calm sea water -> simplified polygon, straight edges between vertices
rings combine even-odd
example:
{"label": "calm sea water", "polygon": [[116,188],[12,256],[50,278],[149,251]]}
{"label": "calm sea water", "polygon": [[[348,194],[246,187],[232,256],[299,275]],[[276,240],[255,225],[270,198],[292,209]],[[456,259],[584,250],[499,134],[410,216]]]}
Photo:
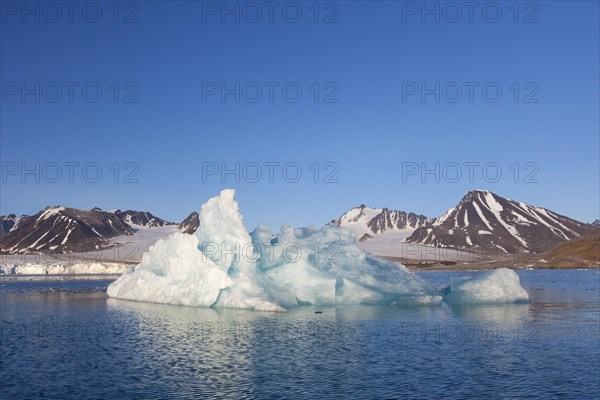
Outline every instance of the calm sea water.
{"label": "calm sea water", "polygon": [[[494,306],[398,308],[377,306],[303,307],[281,314],[233,310],[217,310],[141,303],[109,299],[104,292],[109,280],[64,280],[0,281],[0,398],[15,399],[48,398],[198,398],[217,397],[240,398],[490,398],[549,398],[592,399],[600,397],[600,275],[598,270],[578,271],[518,271],[532,299],[531,303]],[[425,272],[420,274],[443,288],[452,274],[465,276],[465,272]]]}

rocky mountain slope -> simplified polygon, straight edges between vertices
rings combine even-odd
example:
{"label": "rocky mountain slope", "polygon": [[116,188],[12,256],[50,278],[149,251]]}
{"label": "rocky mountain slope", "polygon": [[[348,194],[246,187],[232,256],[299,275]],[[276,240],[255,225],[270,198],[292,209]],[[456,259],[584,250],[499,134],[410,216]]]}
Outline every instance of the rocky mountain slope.
{"label": "rocky mountain slope", "polygon": [[387,208],[370,208],[363,204],[358,207],[353,208],[344,214],[335,222],[340,226],[350,229],[357,235],[359,241],[363,242],[383,233],[390,232],[399,232],[401,231],[410,232],[424,225],[430,221],[427,217],[410,212],[395,210],[391,210]]}
{"label": "rocky mountain slope", "polygon": [[102,211],[97,209],[91,210],[82,210],[56,206],[46,208],[27,220],[0,240],[0,251],[4,253],[23,253],[35,251],[50,251],[61,252],[84,251],[101,248],[109,244],[108,239],[118,236],[134,234],[134,230],[118,214]]}
{"label": "rocky mountain slope", "polygon": [[0,238],[9,234],[9,233],[25,223],[25,222],[31,217],[27,215],[17,216],[14,214],[4,215],[0,216]]}
{"label": "rocky mountain slope", "polygon": [[195,232],[199,226],[199,216],[198,212],[195,211],[191,213],[178,225],[177,229],[182,232],[190,234]]}
{"label": "rocky mountain slope", "polygon": [[167,221],[155,216],[151,213],[146,211],[142,211],[126,210],[127,211],[116,210],[115,214],[119,215],[127,224],[135,226],[141,226],[150,228],[171,225],[176,225],[176,223]]}
{"label": "rocky mountain slope", "polygon": [[592,226],[572,219],[543,208],[507,199],[485,190],[474,190],[467,193],[459,203],[440,217],[415,230],[406,240],[407,242],[424,244],[439,247],[462,248],[472,248],[509,253],[524,251],[537,253],[548,250],[561,243],[576,239],[593,230]]}

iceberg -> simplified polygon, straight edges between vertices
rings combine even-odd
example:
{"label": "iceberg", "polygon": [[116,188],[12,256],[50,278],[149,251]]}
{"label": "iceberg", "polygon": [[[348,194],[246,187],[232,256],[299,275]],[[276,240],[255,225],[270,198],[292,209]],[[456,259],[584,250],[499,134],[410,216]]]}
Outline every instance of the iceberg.
{"label": "iceberg", "polygon": [[490,304],[507,303],[524,302],[529,300],[529,296],[526,290],[521,286],[518,274],[512,270],[505,268],[498,268],[478,275],[473,277],[452,278],[450,286],[444,300],[450,304]]}
{"label": "iceberg", "polygon": [[140,264],[129,269],[107,288],[108,295],[115,298],[159,303],[220,308],[240,308],[261,311],[285,311],[290,308],[304,305],[377,304],[397,305],[406,304],[440,304],[443,298],[434,286],[410,272],[404,266],[375,258],[357,247],[355,235],[349,230],[330,223],[319,230],[313,227],[303,228],[282,227],[280,233],[275,234],[264,224],[249,233],[244,224],[233,190],[228,189],[201,206],[199,228],[195,234],[174,233],[166,239],[161,239],[143,256]]}

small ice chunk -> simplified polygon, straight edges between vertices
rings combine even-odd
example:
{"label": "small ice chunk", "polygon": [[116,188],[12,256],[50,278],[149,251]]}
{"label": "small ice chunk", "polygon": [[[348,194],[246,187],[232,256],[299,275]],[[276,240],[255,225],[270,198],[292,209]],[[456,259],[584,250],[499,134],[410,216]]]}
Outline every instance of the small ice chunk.
{"label": "small ice chunk", "polygon": [[445,297],[446,302],[453,304],[483,304],[506,303],[519,302],[528,300],[529,296],[527,292],[520,284],[520,280],[518,274],[512,270],[505,268],[499,268],[473,276],[457,278],[452,278],[448,293]]}

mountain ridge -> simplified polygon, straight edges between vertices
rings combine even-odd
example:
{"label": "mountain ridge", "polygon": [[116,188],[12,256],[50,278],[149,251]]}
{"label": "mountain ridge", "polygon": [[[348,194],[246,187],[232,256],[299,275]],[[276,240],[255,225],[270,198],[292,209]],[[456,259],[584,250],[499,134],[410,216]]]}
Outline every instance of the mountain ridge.
{"label": "mountain ridge", "polygon": [[108,239],[123,235],[133,235],[134,231],[132,227],[127,224],[116,214],[97,210],[80,210],[72,208],[59,206],[50,206],[32,216],[23,224],[0,239],[0,252],[14,254],[36,251],[48,251],[63,252],[84,251],[101,248]]}
{"label": "mountain ridge", "polygon": [[380,208],[372,208],[362,204],[351,209],[333,221],[338,225],[351,230],[358,236],[359,240],[364,241],[386,232],[412,231],[430,221],[428,217],[411,212],[399,210],[392,210],[386,207]]}
{"label": "mountain ridge", "polygon": [[520,251],[533,252],[545,251],[559,244],[579,237],[592,229],[591,225],[580,222],[547,209],[508,199],[486,190],[472,190],[465,195],[455,207],[449,209],[444,215],[417,229],[406,240],[407,242],[444,247],[459,248],[474,247],[483,249],[494,248],[508,254]]}
{"label": "mountain ridge", "polygon": [[198,229],[199,225],[199,212],[193,211],[178,225],[177,229],[184,233],[192,234]]}
{"label": "mountain ridge", "polygon": [[[379,243],[379,238],[385,238],[388,248],[404,242],[444,248],[477,248],[483,251],[494,249],[506,254],[521,251],[537,253],[547,251],[557,245],[578,238],[594,229],[592,224],[585,224],[547,209],[508,199],[486,190],[470,190],[455,207],[449,208],[441,217],[431,218],[417,213],[390,209],[386,207],[374,208],[362,204],[349,210],[332,222],[354,232],[359,242]],[[83,251],[117,245],[109,241],[114,237],[132,235],[140,229],[170,226],[177,224],[162,219],[147,211],[121,210],[104,211],[96,207],[91,210],[83,210],[53,205],[32,216],[11,214],[0,216],[0,253],[23,253],[46,250],[57,252]],[[199,226],[198,212],[194,211],[177,225],[177,230],[189,234],[194,233]]]}
{"label": "mountain ridge", "polygon": [[101,249],[119,245],[109,241],[119,236],[130,236],[140,229],[149,229],[177,224],[162,219],[146,211],[122,210],[104,211],[97,207],[90,210],[82,210],[69,207],[57,206],[49,206],[32,216],[25,215],[18,217],[14,214],[0,216],[0,225],[3,234],[0,238],[0,253],[17,254],[45,251],[57,253],[82,252],[97,249]]}

